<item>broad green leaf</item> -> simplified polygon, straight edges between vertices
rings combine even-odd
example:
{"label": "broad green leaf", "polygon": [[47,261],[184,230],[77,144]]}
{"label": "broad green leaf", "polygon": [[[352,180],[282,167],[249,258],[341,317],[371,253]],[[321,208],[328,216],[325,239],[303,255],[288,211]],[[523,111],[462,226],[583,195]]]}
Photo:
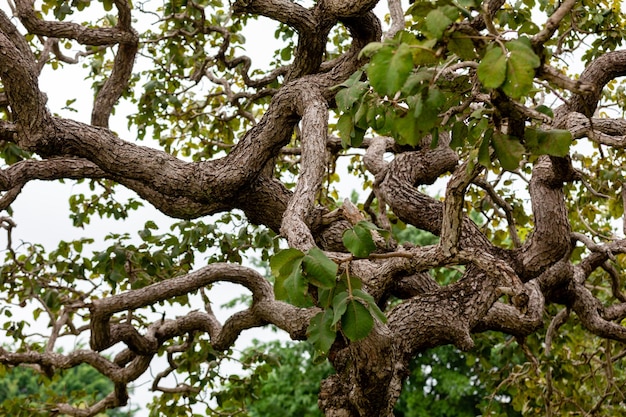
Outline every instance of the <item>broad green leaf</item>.
{"label": "broad green leaf", "polygon": [[410,111],[403,115],[395,119],[395,123],[392,127],[396,141],[401,145],[405,145],[416,146],[419,142],[422,136],[419,124],[419,119],[415,117],[414,112]]}
{"label": "broad green leaf", "polygon": [[354,128],[355,130],[354,121],[352,115],[348,113],[343,113],[339,118],[336,125],[338,131],[340,136],[343,148],[348,148],[352,143],[351,139],[354,135]]}
{"label": "broad green leaf", "polygon": [[317,305],[325,309],[330,307],[335,293],[337,292],[336,287],[330,289],[320,288],[318,289],[317,300]]}
{"label": "broad green leaf", "polygon": [[440,8],[435,9],[428,13],[425,19],[426,29],[431,36],[437,39],[441,39],[445,31],[453,22]]}
{"label": "broad green leaf", "polygon": [[311,319],[310,323],[307,330],[308,339],[315,347],[316,351],[316,355],[323,356],[327,354],[335,340],[336,336],[336,331],[332,326],[333,313],[331,309],[329,309],[319,313]]}
{"label": "broad green leaf", "polygon": [[283,295],[282,291],[278,291],[281,286],[278,277],[274,286],[276,298],[286,300],[290,303],[296,306],[303,307],[309,306],[311,304],[310,299],[308,296],[308,282],[307,277],[303,274],[301,266],[302,258],[294,264],[293,269],[290,275],[286,277],[282,283],[282,287],[287,298],[280,298],[278,294]]}
{"label": "broad green leaf", "polygon": [[[369,108],[368,104],[368,100],[362,100],[357,109],[354,118],[356,127],[364,131],[366,131],[369,127],[367,120],[367,116]],[[359,146],[354,144],[353,144],[353,146]]]}
{"label": "broad green leaf", "polygon": [[337,265],[331,260],[318,248],[312,248],[303,259],[303,265],[308,279],[310,283],[318,287],[328,289],[332,288],[336,285]]}
{"label": "broad green leaf", "polygon": [[408,98],[409,110],[406,114],[401,117],[397,118],[393,127],[396,133],[395,137],[398,143],[413,146],[417,146],[422,138],[436,127],[440,121],[439,114],[446,100],[445,96],[438,88],[429,88],[427,91]]}
{"label": "broad green leaf", "polygon": [[358,70],[350,76],[347,80],[342,83],[338,85],[333,87],[333,89],[338,89],[342,87],[344,87],[348,88],[352,86],[357,83],[359,83],[363,75],[363,70]]}
{"label": "broad green leaf", "polygon": [[503,51],[499,46],[495,45],[489,49],[480,63],[477,70],[477,75],[480,82],[487,88],[498,88],[503,84],[507,76],[507,59]]}
{"label": "broad green leaf", "polygon": [[366,57],[370,57],[379,50],[384,47],[384,44],[380,42],[371,42],[363,48],[360,52],[358,57],[361,58],[364,56]]}
{"label": "broad green leaf", "polygon": [[522,158],[523,157],[524,149],[523,145],[516,139],[510,137],[497,132],[495,132],[492,141],[496,156],[499,160],[503,168],[507,170],[513,171],[517,169]]}
{"label": "broad green leaf", "polygon": [[302,272],[302,262],[305,254],[296,249],[290,248],[278,252],[270,261],[270,266],[272,273],[276,278],[274,288],[275,297],[280,300],[285,300],[295,305],[303,306],[308,304],[307,298],[308,282]]}
{"label": "broad green leaf", "polygon": [[341,319],[342,330],[346,337],[352,341],[363,339],[368,335],[373,327],[374,321],[372,315],[360,301],[353,299],[348,302],[346,310]]}
{"label": "broad green leaf", "polygon": [[476,53],[474,49],[474,45],[471,39],[467,35],[457,32],[453,32],[448,43],[448,49],[452,52],[457,55],[464,60],[472,60],[476,58]]}
{"label": "broad green leaf", "polygon": [[524,57],[529,65],[535,68],[539,67],[541,64],[540,58],[536,55],[532,48],[530,40],[526,37],[520,37],[519,39],[508,41],[505,46],[510,52],[515,52],[519,55]]}
{"label": "broad green leaf", "polygon": [[343,112],[348,111],[363,95],[367,90],[367,83],[359,81],[351,86],[350,87],[341,89],[337,93],[335,97],[338,109]]}
{"label": "broad green leaf", "polygon": [[368,230],[375,231],[377,231],[380,235],[386,239],[389,237],[390,233],[388,230],[383,229],[379,227],[373,223],[365,220],[361,220],[356,224],[359,225]]}
{"label": "broad green leaf", "polygon": [[376,247],[370,231],[358,224],[352,229],[346,230],[343,235],[343,242],[347,249],[357,258],[367,258],[371,252],[375,251]]}
{"label": "broad green leaf", "polygon": [[332,310],[334,311],[332,324],[333,326],[340,321],[347,308],[348,304],[351,298],[348,291],[342,291],[336,295],[333,299],[332,304]]}
{"label": "broad green leaf", "polygon": [[367,124],[377,131],[381,129],[385,124],[385,109],[378,106],[373,105],[368,107],[368,111],[366,117]]}
{"label": "broad green leaf", "polygon": [[516,99],[526,95],[532,88],[535,74],[535,70],[540,64],[540,60],[529,45],[522,39],[507,42],[506,46],[509,51],[507,62],[506,80],[502,86],[502,90],[509,96]]}
{"label": "broad green leaf", "polygon": [[[324,308],[327,308],[331,306],[334,298],[339,293],[348,291],[348,274],[343,273],[340,277],[335,286],[331,289],[319,288],[318,293],[318,305]],[[349,275],[350,283],[350,288],[353,290],[362,288],[362,284],[360,279],[354,275]]]}
{"label": "broad green leaf", "polygon": [[291,48],[283,48],[281,51],[280,55],[282,60],[284,61],[288,61],[291,60],[292,56],[292,52]]}
{"label": "broad green leaf", "polygon": [[370,313],[382,323],[386,323],[387,319],[386,315],[380,309],[376,303],[373,297],[369,294],[360,289],[354,289],[353,292],[353,296],[364,301]]}
{"label": "broad green leaf", "polygon": [[534,155],[541,155],[545,154],[549,155],[562,157],[568,155],[570,146],[572,142],[572,135],[570,131],[557,129],[545,131],[540,129],[530,128],[526,128],[524,136],[526,148]]}
{"label": "broad green leaf", "polygon": [[362,143],[366,132],[367,131],[357,126],[355,126],[351,139],[350,144],[354,147],[359,147]]}
{"label": "broad green leaf", "polygon": [[416,72],[410,74],[406,82],[403,87],[402,91],[408,96],[415,95],[419,92],[425,88],[428,88],[435,74],[429,69],[421,69]]}
{"label": "broad green leaf", "polygon": [[436,50],[437,40],[435,39],[427,39],[426,41],[420,42],[413,46],[412,50],[413,58],[414,65],[418,66],[429,65],[433,65],[438,63],[441,59]]}
{"label": "broad green leaf", "polygon": [[386,46],[380,49],[372,58],[366,70],[372,87],[381,95],[393,96],[398,91],[402,88],[413,68],[413,61],[411,49],[407,44],[401,44],[398,46]]}
{"label": "broad green leaf", "polygon": [[466,124],[462,121],[458,121],[453,125],[452,130],[452,136],[450,146],[452,149],[456,149],[461,148],[466,141],[468,134],[468,128]]}
{"label": "broad green leaf", "polygon": [[552,118],[554,117],[554,113],[552,109],[547,106],[543,105],[540,105],[536,107],[535,110]]}
{"label": "broad green leaf", "polygon": [[478,162],[482,165],[487,168],[491,168],[491,158],[490,154],[489,147],[491,140],[492,130],[486,131],[480,146],[478,156]]}
{"label": "broad green leaf", "polygon": [[506,79],[501,89],[511,98],[518,99],[529,93],[532,87],[535,73],[534,68],[529,63],[524,55],[519,54],[515,51],[511,51],[507,63]]}
{"label": "broad green leaf", "polygon": [[347,291],[349,287],[351,290],[360,289],[362,288],[362,283],[359,277],[352,274],[349,275],[350,286],[348,286],[348,275],[344,273],[340,276],[340,279],[336,287],[336,293],[343,291]]}
{"label": "broad green leaf", "polygon": [[275,277],[279,277],[281,275],[289,275],[293,269],[294,263],[305,256],[305,254],[299,250],[293,248],[289,248],[280,251],[273,256],[270,260],[270,266],[272,273]]}

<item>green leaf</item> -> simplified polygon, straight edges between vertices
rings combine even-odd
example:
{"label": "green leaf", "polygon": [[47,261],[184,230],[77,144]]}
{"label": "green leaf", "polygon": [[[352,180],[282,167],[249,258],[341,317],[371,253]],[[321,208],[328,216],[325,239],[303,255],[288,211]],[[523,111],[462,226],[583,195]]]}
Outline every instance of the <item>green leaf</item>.
{"label": "green leaf", "polygon": [[348,301],[350,301],[351,297],[347,291],[342,291],[336,295],[333,299],[332,304],[332,310],[334,311],[332,325],[334,326],[341,318],[346,311],[348,305]]}
{"label": "green leaf", "polygon": [[528,94],[532,88],[535,74],[535,70],[540,64],[540,60],[529,45],[523,39],[525,38],[507,42],[506,46],[509,51],[507,63],[506,80],[502,86],[502,90],[509,96],[516,99]]}
{"label": "green leaf", "polygon": [[[309,306],[311,304],[310,299],[308,296],[308,281],[306,276],[302,272],[301,264],[302,262],[302,258],[294,264],[291,272],[281,284],[277,277],[274,289],[276,298],[286,300],[290,303],[296,306],[303,307]],[[278,290],[282,287],[284,290],[285,297],[278,297],[283,295],[283,292]]]}
{"label": "green leaf", "polygon": [[554,117],[554,113],[552,109],[549,107],[544,105],[540,105],[535,108],[535,110],[538,112],[546,115],[552,118]]}
{"label": "green leaf", "polygon": [[304,253],[296,249],[290,248],[278,252],[270,261],[270,266],[272,273],[276,278],[274,288],[275,297],[280,300],[285,300],[295,305],[303,306],[308,304],[308,300],[306,295],[308,291],[308,283],[301,269]]}
{"label": "green leaf", "polygon": [[289,248],[280,251],[273,256],[270,260],[270,266],[272,274],[276,277],[283,275],[289,275],[293,268],[293,264],[299,259],[304,257],[306,255],[301,251],[293,248]]}
{"label": "green leaf", "polygon": [[395,118],[395,122],[392,127],[395,134],[394,137],[400,145],[405,145],[416,146],[421,138],[422,134],[419,124],[419,119],[415,117],[413,112],[409,111],[408,113],[400,117]]}
{"label": "green leaf", "polygon": [[343,148],[348,148],[352,143],[351,139],[354,135],[355,126],[354,125],[354,121],[351,114],[347,113],[343,113],[339,118],[336,125],[338,131],[340,136]]}
{"label": "green leaf", "polygon": [[371,42],[363,48],[360,52],[358,57],[359,59],[363,57],[363,56],[368,57],[370,57],[379,50],[384,47],[384,44],[380,42]]}
{"label": "green leaf", "polygon": [[507,170],[513,171],[518,168],[524,152],[524,147],[518,140],[495,131],[492,141],[496,156],[499,160],[503,168]]}
{"label": "green leaf", "polygon": [[348,302],[346,310],[341,319],[342,330],[346,337],[352,341],[363,339],[368,335],[373,327],[374,321],[372,316],[368,309],[358,300],[353,299]]}
{"label": "green leaf", "polygon": [[329,289],[335,287],[336,283],[336,277],[338,268],[336,264],[325,255],[324,252],[317,248],[312,248],[303,259],[303,265],[309,282],[317,287]]}
{"label": "green leaf", "polygon": [[365,220],[361,220],[356,224],[359,225],[368,230],[375,231],[377,231],[380,235],[386,239],[390,237],[390,232],[387,230],[383,229],[379,227],[373,223]]}
{"label": "green leaf", "polygon": [[489,130],[485,132],[485,133],[479,149],[478,158],[478,162],[482,165],[487,168],[491,168],[491,158],[489,150],[489,147],[491,140],[493,130]]}
{"label": "green leaf", "polygon": [[351,229],[346,230],[343,235],[343,242],[346,248],[357,258],[367,258],[371,252],[377,249],[372,237],[371,232],[361,225],[357,224]]}
{"label": "green leaf", "polygon": [[369,294],[360,289],[353,289],[353,296],[365,302],[365,304],[372,315],[382,323],[386,323],[387,319],[386,315],[380,309],[376,303],[373,297]]}
{"label": "green leaf", "polygon": [[521,37],[518,39],[509,41],[505,45],[508,50],[517,54],[524,57],[529,65],[535,68],[539,67],[541,65],[541,61],[532,48],[530,40],[526,37]]}
{"label": "green leaf", "polygon": [[380,49],[372,58],[366,70],[372,87],[381,95],[393,96],[398,91],[402,88],[413,68],[413,61],[411,49],[408,45],[403,43],[398,46],[386,46]]}
{"label": "green leaf", "polygon": [[357,83],[359,83],[363,75],[363,70],[358,70],[350,76],[347,80],[342,83],[338,85],[333,87],[333,89],[338,89],[341,87],[350,87]]}
{"label": "green leaf", "polygon": [[363,142],[366,131],[366,130],[361,128],[357,126],[354,127],[353,134],[352,133],[350,144],[354,147],[359,147],[362,143]]}
{"label": "green leaf", "polygon": [[[318,293],[318,303],[320,307],[326,308],[331,307],[334,297],[338,294],[342,292],[348,291],[348,275],[344,272],[340,277],[335,286],[331,289],[319,288]],[[352,274],[349,275],[350,283],[350,288],[353,290],[362,288],[362,284],[359,278]]]}
{"label": "green leaf", "polygon": [[507,76],[507,59],[503,51],[499,46],[495,45],[489,49],[480,63],[477,70],[477,75],[480,82],[487,88],[498,88],[503,84]]}
{"label": "green leaf", "polygon": [[361,98],[368,88],[366,83],[360,81],[347,88],[343,88],[337,93],[335,97],[337,104],[338,109],[343,112],[347,111]]}
{"label": "green leaf", "polygon": [[452,52],[457,55],[464,60],[474,60],[476,57],[476,53],[474,49],[474,45],[469,36],[457,32],[453,32],[448,43],[448,49]]}
{"label": "green leaf", "polygon": [[310,323],[307,330],[308,339],[315,347],[316,351],[316,355],[323,356],[327,354],[335,340],[336,336],[336,331],[332,325],[333,313],[331,309],[329,309],[319,313],[311,319]]}
{"label": "green leaf", "polygon": [[436,127],[440,121],[439,113],[446,101],[445,95],[438,88],[430,88],[422,93],[412,96],[407,99],[409,106],[409,111],[401,117],[397,118],[393,127],[396,133],[396,140],[401,144],[407,144],[413,146],[417,146],[419,142],[427,133],[431,133],[432,129]]}
{"label": "green leaf", "polygon": [[573,139],[570,131],[557,129],[545,131],[540,129],[530,128],[526,128],[524,136],[526,148],[534,155],[541,155],[545,154],[549,155],[562,157],[569,154],[569,149]]}
{"label": "green leaf", "polygon": [[292,55],[292,51],[291,48],[283,48],[280,53],[281,58],[283,61],[287,61],[291,60]]}
{"label": "green leaf", "polygon": [[445,30],[454,22],[440,9],[435,9],[428,13],[425,19],[426,29],[431,36],[437,39],[441,39]]}
{"label": "green leaf", "polygon": [[342,291],[347,291],[349,287],[353,290],[362,288],[362,283],[359,277],[355,276],[354,274],[350,274],[349,277],[350,284],[348,287],[348,274],[343,273],[340,278],[339,282],[337,283],[336,290],[337,294]]}
{"label": "green leaf", "polygon": [[[364,131],[366,131],[369,127],[367,120],[367,116],[369,108],[367,100],[362,100],[358,106],[356,110],[354,118],[356,127]],[[356,147],[357,145],[352,144]]]}
{"label": "green leaf", "polygon": [[466,140],[468,135],[468,128],[466,124],[461,121],[456,121],[452,128],[452,136],[450,146],[453,149],[457,149],[462,147]]}
{"label": "green leaf", "polygon": [[419,66],[433,65],[438,63],[442,59],[437,53],[435,49],[437,43],[437,39],[428,39],[424,41],[417,43],[413,48],[413,59],[414,65]]}

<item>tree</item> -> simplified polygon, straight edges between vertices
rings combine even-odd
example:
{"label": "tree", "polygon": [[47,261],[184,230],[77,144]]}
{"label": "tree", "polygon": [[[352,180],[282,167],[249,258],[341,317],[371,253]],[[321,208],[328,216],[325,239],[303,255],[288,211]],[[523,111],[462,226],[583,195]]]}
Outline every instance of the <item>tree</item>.
{"label": "tree", "polygon": [[[20,347],[0,350],[0,363],[5,367],[28,365],[50,377],[85,363],[109,379],[115,388],[104,398],[80,407],[61,401],[49,406],[61,414],[90,416],[128,403],[128,385],[147,372],[155,357],[167,357],[168,367],[154,376],[153,390],[163,392],[152,412],[179,415],[196,410],[220,379],[219,364],[243,330],[272,324],[296,340],[308,339],[315,347],[314,360],[328,358],[335,371],[320,385],[319,408],[327,416],[391,416],[412,360],[430,349],[450,344],[464,352],[473,349],[484,331],[505,333],[528,359],[491,374],[496,392],[509,383],[517,410],[545,413],[612,413],[623,398],[622,365],[626,303],[621,278],[626,242],[615,227],[624,212],[623,91],[618,78],[626,73],[626,53],[620,50],[626,24],[618,1],[453,0],[417,1],[405,10],[397,0],[389,0],[389,24],[385,31],[373,9],[379,2],[322,0],[306,5],[286,0],[166,1],[161,5],[125,1],[15,0],[0,10],[0,152],[5,162],[0,173],[2,221],[9,242],[0,276],[4,333]],[[10,206],[26,183],[36,180],[75,180],[89,183],[91,194],[79,193],[70,199],[69,215],[79,228],[98,215],[122,220],[140,204],[149,204],[178,221],[166,232],[149,219],[135,237],[128,233],[107,236],[108,248],[89,254],[95,236],[63,243],[50,251],[38,244],[14,246]],[[90,122],[71,119],[72,100],[62,109],[50,108],[38,82],[43,71],[63,71],[79,61],[88,68],[94,95]],[[260,16],[276,23],[275,36],[284,42],[266,70],[255,69],[244,52],[243,29]],[[218,281],[238,284],[252,293],[250,305],[221,323],[212,311],[206,290]],[[335,170],[339,159],[350,158],[348,169],[370,194],[362,205],[338,201],[336,183],[347,178]],[[399,246],[397,232],[407,225],[438,235],[436,244]],[[108,122],[122,101],[136,108],[128,117],[129,132],[114,132]],[[251,255],[270,261],[272,280],[242,262]],[[62,339],[83,337],[90,347],[55,354]],[[139,198],[117,201],[120,186],[134,191]],[[456,271],[452,281],[437,279],[440,269]],[[443,199],[425,185],[444,182]],[[36,320],[43,321],[47,334],[28,328]],[[154,139],[149,148],[133,141]],[[24,307],[31,320],[10,306]],[[193,309],[199,299],[205,310]]]}
{"label": "tree", "polygon": [[[46,403],[59,401],[56,399],[61,397],[61,401],[68,401],[77,406],[100,399],[107,395],[113,388],[112,382],[87,364],[82,364],[64,372],[53,381],[41,377],[35,370],[22,367],[17,367],[3,373],[0,383],[0,409],[5,415],[20,416],[50,415]],[[114,409],[101,414],[114,417],[128,417],[133,415],[131,411]]]}

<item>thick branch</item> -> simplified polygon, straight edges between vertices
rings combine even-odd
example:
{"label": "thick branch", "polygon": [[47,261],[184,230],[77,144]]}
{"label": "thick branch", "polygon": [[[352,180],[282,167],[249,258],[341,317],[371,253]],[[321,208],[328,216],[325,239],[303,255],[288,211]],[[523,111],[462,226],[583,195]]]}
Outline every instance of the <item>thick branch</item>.
{"label": "thick branch", "polygon": [[[34,8],[34,2],[31,0],[17,0],[16,2],[18,17],[30,33],[49,37],[58,38],[73,39],[84,45],[136,44],[137,40],[137,35],[118,26],[112,28],[90,28],[76,23],[51,21],[44,21],[38,18]],[[115,5],[125,4],[118,1]],[[119,21],[124,22],[123,16]],[[121,11],[120,16],[125,15]]]}
{"label": "thick branch", "polygon": [[[17,127],[22,129],[45,124],[49,116],[45,107],[46,99],[45,95],[40,92],[38,85],[38,75],[37,66],[32,54],[22,52],[21,48],[12,41],[12,32],[7,36],[5,28],[2,24],[0,35],[0,77],[10,105],[13,111]],[[4,19],[0,19],[0,24],[4,23]],[[9,30],[13,29],[12,25]]]}
{"label": "thick branch", "polygon": [[550,17],[544,25],[544,28],[532,38],[531,43],[536,46],[542,45],[552,37],[558,28],[561,22],[570,12],[576,3],[576,0],[565,0]]}
{"label": "thick branch", "polygon": [[451,256],[457,252],[462,229],[462,225],[464,217],[463,211],[465,192],[472,180],[479,174],[482,169],[481,165],[475,163],[473,169],[469,170],[469,163],[464,163],[457,168],[448,183],[446,191],[446,198],[444,203],[440,245],[445,256]]}
{"label": "thick branch", "polygon": [[602,55],[590,64],[583,72],[580,77],[580,82],[593,85],[593,92],[585,95],[577,94],[573,96],[567,108],[568,112],[579,112],[590,118],[594,114],[597,104],[600,99],[603,87],[610,81],[618,77],[626,75],[626,50],[608,52]]}
{"label": "thick branch", "polygon": [[301,169],[297,184],[283,217],[281,232],[287,239],[291,246],[303,250],[307,250],[316,245],[309,229],[310,219],[316,196],[321,188],[327,159],[326,146],[328,127],[328,106],[319,91],[313,91],[302,98],[302,104],[306,107],[302,108],[302,154]]}
{"label": "thick branch", "polygon": [[533,169],[533,174],[530,184],[530,193],[534,218],[535,228],[531,236],[517,252],[527,279],[535,276],[557,261],[570,251],[570,230],[564,193],[562,189],[563,182],[572,179],[572,173],[569,161],[562,159],[554,159],[544,156],[539,158]]}
{"label": "thick branch", "polygon": [[264,16],[292,27],[299,32],[313,31],[315,23],[312,12],[295,2],[287,0],[238,0],[233,4],[232,9],[233,13],[240,14],[246,13]]}
{"label": "thick branch", "polygon": [[[226,349],[232,344],[242,330],[252,327],[256,327],[270,322],[287,331],[295,338],[302,338],[308,325],[308,321],[317,311],[302,309],[280,302],[274,301],[272,287],[265,278],[252,269],[230,264],[212,264],[199,270],[183,276],[177,277],[139,289],[97,300],[90,305],[91,315],[91,345],[94,350],[102,350],[122,340],[129,344],[131,349],[145,353],[155,352],[159,344],[152,341],[162,340],[194,330],[209,331],[217,348]],[[162,327],[160,322],[145,336],[139,335],[135,330],[122,325],[111,325],[110,320],[113,314],[123,311],[136,309],[189,293],[218,281],[229,282],[242,285],[252,292],[253,304],[249,309],[236,314],[227,320],[223,328],[219,328],[211,316],[203,313],[193,313],[173,322],[169,321]]]}

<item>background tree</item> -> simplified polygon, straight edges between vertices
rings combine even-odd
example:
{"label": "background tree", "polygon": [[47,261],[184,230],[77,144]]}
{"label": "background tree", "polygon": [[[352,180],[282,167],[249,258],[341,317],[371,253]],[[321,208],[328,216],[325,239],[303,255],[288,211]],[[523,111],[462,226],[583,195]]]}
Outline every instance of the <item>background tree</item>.
{"label": "background tree", "polygon": [[[391,415],[412,360],[432,348],[451,344],[464,352],[480,346],[479,332],[501,332],[524,353],[526,360],[491,372],[495,396],[505,386],[517,411],[539,413],[613,413],[623,399],[621,360],[624,355],[626,304],[621,277],[626,241],[615,226],[625,210],[623,88],[618,79],[626,73],[626,53],[618,50],[625,34],[620,2],[465,0],[417,1],[409,8],[391,0],[385,33],[373,9],[379,2],[323,0],[305,4],[285,0],[169,1],[159,4],[112,1],[9,1],[0,11],[0,152],[5,162],[0,173],[2,224],[7,234],[6,260],[0,273],[4,334],[16,341],[17,349],[0,348],[0,363],[5,367],[27,365],[50,377],[85,363],[113,382],[113,390],[102,399],[78,406],[70,400],[48,405],[50,410],[69,415],[93,415],[128,403],[128,385],[146,373],[156,357],[167,358],[167,368],[154,375],[152,390],[164,392],[151,412],[181,415],[197,409],[223,380],[220,365],[243,330],[272,324],[296,340],[307,339],[314,345],[313,361],[327,357],[335,371],[321,383],[318,406],[326,416]],[[75,227],[85,226],[93,216],[122,219],[141,204],[150,204],[177,221],[167,232],[148,220],[135,238],[126,233],[106,235],[107,248],[91,253],[95,236],[64,243],[49,251],[39,244],[14,246],[11,204],[30,180],[88,181],[92,193],[72,196],[69,211]],[[90,121],[75,120],[49,105],[38,81],[43,71],[60,70],[83,61],[93,82],[94,98]],[[284,42],[266,71],[256,69],[242,51],[244,28],[261,16],[276,23],[275,36]],[[247,288],[253,297],[247,307],[220,323],[210,306],[210,285],[227,281]],[[361,206],[337,200],[335,166],[347,154],[350,168],[370,194]],[[440,237],[432,244],[398,244],[398,233],[406,224]],[[133,104],[128,132],[113,132],[108,122],[120,102]],[[270,262],[272,281],[242,262],[250,253]],[[63,339],[88,341],[89,347],[55,354]],[[133,190],[139,198],[117,201],[119,185]],[[457,272],[449,282],[437,276],[441,268]],[[156,140],[145,148],[132,140]],[[437,192],[423,187],[438,180]],[[46,334],[31,326],[38,320]]]}
{"label": "background tree", "polygon": [[[46,416],[50,415],[48,404],[60,401],[68,401],[77,407],[104,398],[113,388],[112,382],[87,364],[82,364],[76,367],[71,368],[50,379],[37,373],[36,370],[25,367],[16,367],[3,371],[0,383],[0,409],[4,415],[17,416]],[[101,414],[101,416],[120,417],[129,417],[133,415],[133,411],[118,409],[113,409]]]}

